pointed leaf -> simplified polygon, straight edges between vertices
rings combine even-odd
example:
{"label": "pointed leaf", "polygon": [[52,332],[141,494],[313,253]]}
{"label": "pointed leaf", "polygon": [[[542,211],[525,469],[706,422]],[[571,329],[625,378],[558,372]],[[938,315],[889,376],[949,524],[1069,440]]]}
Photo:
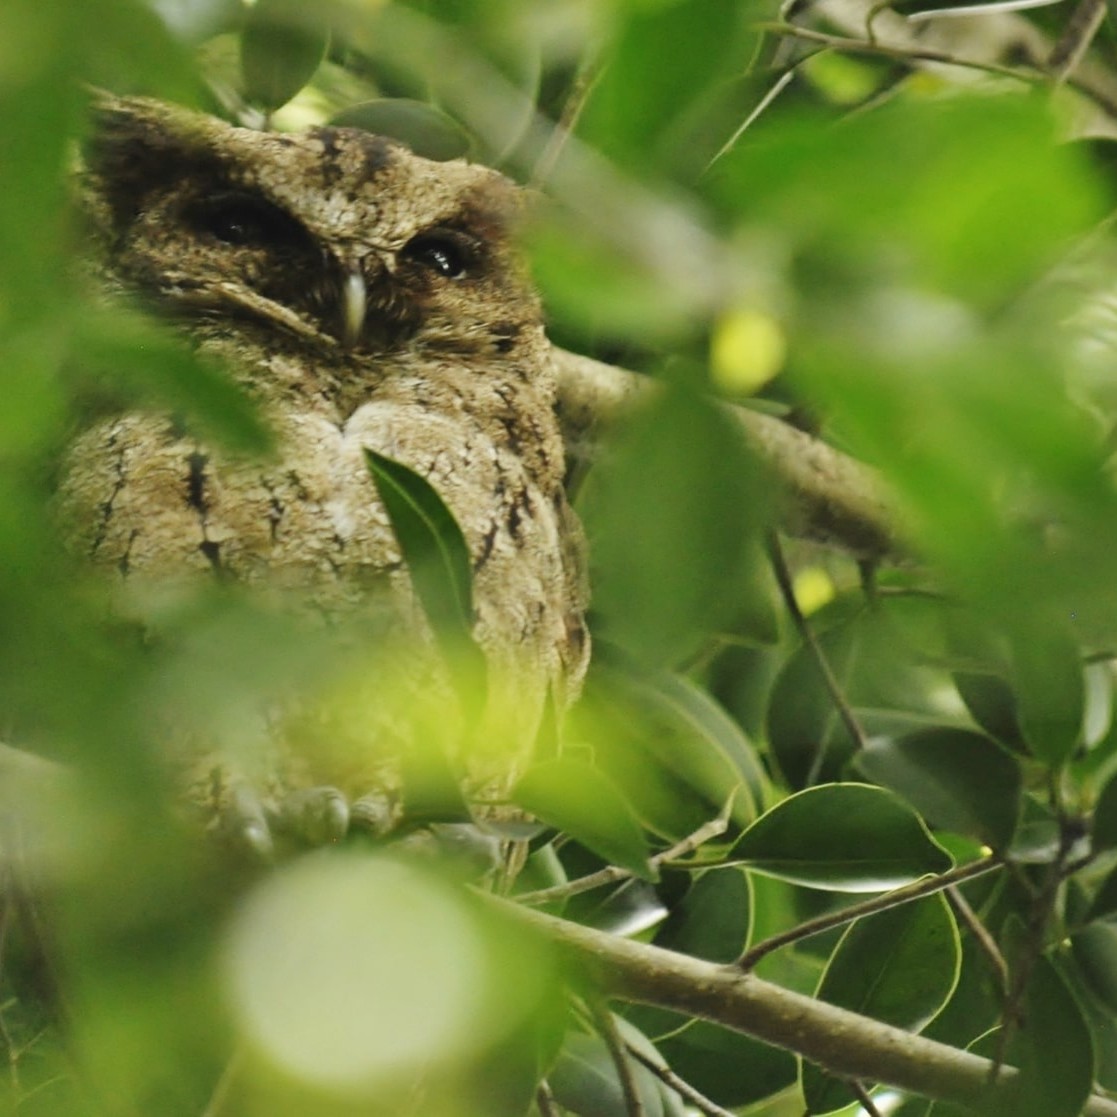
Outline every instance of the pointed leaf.
{"label": "pointed leaf", "polygon": [[928,874],[943,872],[953,864],[948,854],[933,840],[919,816],[890,792],[867,785],[850,783],[818,786],[795,794],[771,809],[747,830],[734,849],[733,856],[756,871],[809,887],[846,892],[879,892],[906,884]]}
{"label": "pointed leaf", "polygon": [[402,463],[366,448],[366,461],[397,538],[418,599],[425,612],[466,706],[472,713],[478,710],[478,696],[484,693],[485,661],[473,638],[472,573],[468,546],[460,527],[434,487],[426,479]]}

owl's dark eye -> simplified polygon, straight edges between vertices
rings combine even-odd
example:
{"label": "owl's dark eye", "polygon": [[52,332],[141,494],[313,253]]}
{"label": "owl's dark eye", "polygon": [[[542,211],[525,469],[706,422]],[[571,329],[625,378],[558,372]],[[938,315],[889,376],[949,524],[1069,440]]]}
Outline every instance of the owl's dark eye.
{"label": "owl's dark eye", "polygon": [[300,238],[302,230],[294,220],[277,208],[262,200],[248,195],[232,194],[208,199],[193,210],[192,217],[197,227],[222,243],[234,246],[261,246],[287,242]]}
{"label": "owl's dark eye", "polygon": [[464,277],[475,260],[475,251],[469,239],[462,234],[447,231],[424,234],[414,237],[402,250],[403,256],[424,266],[447,278],[456,279]]}

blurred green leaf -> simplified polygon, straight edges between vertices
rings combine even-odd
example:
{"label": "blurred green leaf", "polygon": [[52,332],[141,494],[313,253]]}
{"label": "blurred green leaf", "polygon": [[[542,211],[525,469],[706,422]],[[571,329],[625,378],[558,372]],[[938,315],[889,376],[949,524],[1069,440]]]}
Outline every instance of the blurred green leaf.
{"label": "blurred green leaf", "polygon": [[1106,875],[1097,890],[1084,917],[1087,922],[1117,915],[1117,867]]}
{"label": "blurred green leaf", "polygon": [[680,388],[667,388],[627,426],[613,453],[589,476],[580,506],[591,541],[591,573],[604,634],[619,643],[640,662],[654,666],[671,665],[694,653],[715,626],[731,621],[746,586],[746,561],[755,553],[747,545],[765,527],[767,503],[755,463],[729,418],[714,404]]}
{"label": "blurred green leaf", "polygon": [[356,128],[397,140],[405,144],[416,154],[433,160],[442,161],[464,157],[471,149],[471,139],[464,129],[447,114],[426,103],[403,98],[371,100],[345,108],[330,120],[331,126]]}
{"label": "blurred green leaf", "polygon": [[183,415],[188,422],[197,424],[200,431],[236,451],[258,455],[271,449],[271,438],[251,398],[225,370],[195,353],[190,346],[162,325],[123,306],[115,305],[77,318],[72,343],[73,374],[80,388],[119,390],[149,406],[159,406]]}
{"label": "blurred green leaf", "polygon": [[592,669],[581,701],[572,714],[572,735],[592,743],[600,766],[625,788],[635,810],[649,827],[673,840],[683,839],[717,814],[731,798],[729,822],[739,828],[754,821],[766,790],[756,749],[739,728],[710,697],[685,678],[660,671],[647,676],[599,664]]}
{"label": "blurred green leaf", "polygon": [[325,56],[330,38],[329,27],[306,8],[289,0],[258,0],[250,9],[241,36],[241,66],[246,100],[267,112],[272,112],[288,102],[310,81]]}
{"label": "blurred green leaf", "polygon": [[[848,929],[829,960],[816,994],[820,1000],[912,1032],[919,1032],[940,1012],[954,991],[960,968],[960,948],[957,928],[945,899],[939,894],[856,920]],[[812,1064],[803,1064],[802,1087],[808,1110],[813,1114],[829,1113],[856,1100],[849,1088]]]}
{"label": "blurred green leaf", "polygon": [[1051,766],[1059,766],[1067,760],[1080,742],[1085,705],[1085,681],[1080,651],[1074,641],[1054,623],[1031,623],[1013,642],[1013,672],[1017,709],[1023,735],[1035,757]]}
{"label": "blurred green leaf", "polygon": [[764,814],[740,837],[732,856],[754,870],[809,887],[844,892],[875,892],[902,886],[928,874],[944,872],[951,867],[951,859],[932,838],[917,815],[890,792],[860,783],[822,785],[791,795]]}
{"label": "blurred green leaf", "polygon": [[1111,921],[1099,920],[1075,931],[1071,937],[1071,946],[1074,959],[1078,966],[1087,990],[1111,1011],[1117,1013],[1117,924]]}
{"label": "blurred green leaf", "polygon": [[685,168],[693,175],[696,168],[696,148],[700,143],[695,112],[705,106],[711,89],[739,72],[740,62],[754,48],[756,37],[738,0],[678,0],[674,3],[640,7],[629,6],[627,17],[619,21],[616,40],[608,46],[600,78],[594,83],[578,124],[578,136],[606,151],[617,161],[647,170],[681,161],[679,149],[686,153]]}
{"label": "blurred green leaf", "polygon": [[1001,854],[1007,851],[1020,815],[1023,780],[1020,766],[1011,756],[984,735],[961,729],[944,728],[922,730],[897,739],[874,738],[856,760],[857,767],[868,777],[898,793],[934,825],[975,837]]}
{"label": "blurred green leaf", "polygon": [[658,875],[648,856],[648,849],[641,828],[624,794],[607,775],[584,761],[564,758],[535,765],[519,780],[512,792],[512,799],[516,804],[565,833],[612,864],[627,868],[643,880],[654,881]]}
{"label": "blurred green leaf", "polygon": [[1056,142],[1048,109],[1041,97],[965,96],[936,100],[896,99],[870,113],[857,114],[834,127],[827,116],[785,118],[751,142],[739,143],[708,175],[710,190],[730,212],[784,228],[802,253],[839,261],[854,269],[870,268],[894,279],[899,266],[937,288],[990,307],[1025,283],[1038,268],[1051,263],[1070,237],[1084,232],[1104,213],[1104,198],[1082,154]]}

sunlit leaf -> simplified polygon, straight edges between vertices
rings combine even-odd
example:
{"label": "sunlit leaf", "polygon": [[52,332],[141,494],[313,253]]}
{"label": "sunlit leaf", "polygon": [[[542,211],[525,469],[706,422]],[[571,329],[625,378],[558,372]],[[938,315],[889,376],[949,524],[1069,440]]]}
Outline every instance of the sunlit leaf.
{"label": "sunlit leaf", "polygon": [[530,769],[515,786],[511,796],[514,802],[587,847],[610,863],[629,869],[642,879],[653,880],[658,876],[648,857],[648,849],[641,829],[625,796],[615,783],[599,770],[583,761],[565,758],[539,764]]}

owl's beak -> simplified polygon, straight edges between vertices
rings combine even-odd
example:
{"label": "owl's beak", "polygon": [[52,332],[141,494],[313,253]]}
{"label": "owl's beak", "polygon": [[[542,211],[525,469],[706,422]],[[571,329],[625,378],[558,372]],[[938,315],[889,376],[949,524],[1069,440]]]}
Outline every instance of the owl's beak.
{"label": "owl's beak", "polygon": [[354,269],[347,272],[342,289],[342,340],[347,347],[354,347],[362,335],[368,308],[368,294],[365,279],[361,272]]}

